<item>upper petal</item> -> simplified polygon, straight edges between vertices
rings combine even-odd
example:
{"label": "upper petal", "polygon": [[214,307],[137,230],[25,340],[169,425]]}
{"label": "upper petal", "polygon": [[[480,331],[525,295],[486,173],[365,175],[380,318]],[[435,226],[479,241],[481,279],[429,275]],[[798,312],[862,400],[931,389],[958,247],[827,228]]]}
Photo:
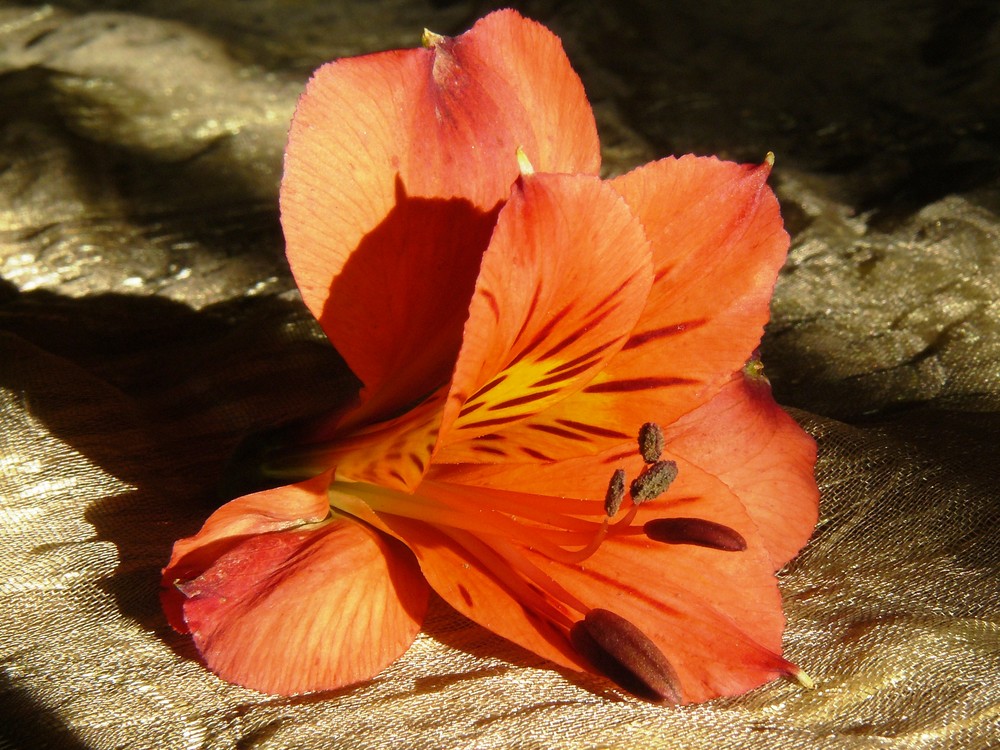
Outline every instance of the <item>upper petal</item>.
{"label": "upper petal", "polygon": [[[499,216],[496,230],[484,258],[456,366],[435,461],[541,460],[594,451],[580,446],[602,437],[572,423],[553,425],[544,417],[547,410],[585,386],[624,343],[639,318],[652,282],[649,247],[641,227],[619,195],[594,176],[534,174],[519,179]],[[509,427],[522,424],[523,440],[506,440]],[[489,433],[489,441],[473,439]],[[628,433],[618,433],[619,443]]]}
{"label": "upper petal", "polygon": [[[348,516],[335,514],[327,520],[276,531],[230,537],[224,549],[193,576],[190,548],[182,564],[168,567],[169,582],[182,596],[183,618],[209,668],[228,681],[266,692],[285,694],[342,687],[372,677],[401,655],[417,634],[426,608],[427,588],[408,550],[397,542]],[[285,517],[309,486],[283,487],[238,500],[223,509],[235,525],[241,510],[262,509],[268,514]],[[202,540],[210,546],[223,518],[217,515]]]}
{"label": "upper petal", "polygon": [[813,472],[816,456],[816,442],[773,400],[770,387],[765,378],[739,371],[710,402],[682,418],[665,432],[671,451],[719,478],[740,498],[759,530],[777,571],[797,553],[810,537],[817,521],[819,492]]}
{"label": "upper petal", "polygon": [[599,371],[581,388],[528,421],[504,426],[500,432],[509,444],[530,446],[543,456],[559,458],[602,450],[636,434],[641,425],[649,420],[665,425],[710,399],[755,350],[769,315],[770,296],[789,244],[774,196],[766,185],[767,165],[756,167],[691,156],[655,162],[610,182],[642,222],[653,252],[654,283],[636,325],[621,348],[607,349]]}
{"label": "upper petal", "polygon": [[371,392],[388,387],[400,392],[386,398],[385,412],[445,381],[454,362],[478,264],[492,228],[493,208],[506,197],[517,172],[515,149],[522,146],[539,170],[596,173],[600,156],[593,117],[578,77],[573,73],[557,38],[541,26],[507,11],[489,15],[461,37],[439,40],[432,49],[387,52],[333,62],[317,70],[300,101],[290,131],[281,190],[281,209],[289,262],[304,299],[346,361]]}

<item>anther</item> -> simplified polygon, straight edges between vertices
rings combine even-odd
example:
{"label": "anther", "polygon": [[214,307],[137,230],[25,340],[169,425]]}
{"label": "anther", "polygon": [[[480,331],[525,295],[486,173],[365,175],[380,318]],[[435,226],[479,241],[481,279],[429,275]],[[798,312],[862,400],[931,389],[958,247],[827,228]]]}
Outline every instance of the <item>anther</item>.
{"label": "anther", "polygon": [[652,464],[659,460],[665,445],[662,431],[658,424],[650,422],[646,422],[640,429],[638,437],[639,450],[644,460],[648,464]]}
{"label": "anther", "polygon": [[617,514],[623,501],[625,492],[625,483],[626,475],[624,469],[619,468],[615,470],[609,482],[606,494],[604,507],[607,517],[612,518]]}
{"label": "anther", "polygon": [[681,699],[678,676],[664,654],[638,627],[628,620],[608,610],[602,609],[591,609],[583,620],[575,624],[571,630],[571,639],[575,648],[601,672],[625,690],[644,698],[660,702],[680,703]]}
{"label": "anther", "polygon": [[743,536],[733,529],[722,524],[702,519],[677,517],[656,519],[644,523],[643,530],[647,537],[655,541],[673,544],[687,544],[734,552],[746,550],[747,543]]}
{"label": "anther", "polygon": [[678,472],[676,463],[672,461],[658,461],[644,468],[640,475],[630,484],[630,493],[634,502],[638,504],[658,497],[665,492],[676,477]]}

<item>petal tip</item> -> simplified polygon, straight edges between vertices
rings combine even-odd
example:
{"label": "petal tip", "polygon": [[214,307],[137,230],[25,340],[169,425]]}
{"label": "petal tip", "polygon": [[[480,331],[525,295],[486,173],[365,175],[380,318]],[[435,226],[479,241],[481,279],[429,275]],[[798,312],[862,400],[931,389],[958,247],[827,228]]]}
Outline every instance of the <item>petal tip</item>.
{"label": "petal tip", "polygon": [[426,28],[424,28],[422,33],[421,40],[422,45],[424,48],[433,49],[442,43],[447,38],[444,36],[433,32]]}
{"label": "petal tip", "polygon": [[796,666],[789,676],[807,690],[811,690],[815,689],[816,685],[813,679],[804,671]]}

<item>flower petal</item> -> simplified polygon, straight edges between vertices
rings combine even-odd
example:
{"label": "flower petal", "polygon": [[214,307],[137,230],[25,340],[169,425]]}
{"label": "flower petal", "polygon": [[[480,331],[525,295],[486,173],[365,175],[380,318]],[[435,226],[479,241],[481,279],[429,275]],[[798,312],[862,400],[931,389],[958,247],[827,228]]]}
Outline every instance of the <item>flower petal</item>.
{"label": "flower petal", "polygon": [[[741,368],[759,344],[778,272],[785,261],[789,240],[782,223],[778,203],[766,182],[771,165],[743,165],[710,158],[687,156],[652,162],[612,181],[644,225],[653,250],[655,283],[647,305],[632,337],[591,389],[610,394],[619,407],[665,425],[713,396],[731,374]],[[676,379],[665,390],[632,391],[613,387],[639,375],[648,381]]]}
{"label": "flower petal", "polygon": [[481,557],[475,556],[440,528],[402,517],[387,515],[382,519],[397,537],[404,539],[417,558],[422,574],[433,589],[455,609],[489,630],[554,663],[575,671],[586,671],[586,664],[570,644],[564,631],[526,605],[521,598],[531,596],[529,584],[524,583],[514,592],[488,570]]}
{"label": "flower petal", "polygon": [[[652,282],[649,249],[642,229],[618,194],[593,176],[535,174],[520,178],[499,217],[494,237],[483,259],[446,410],[435,461],[546,460],[593,450],[579,448],[599,437],[582,426],[552,424],[536,416],[586,385],[625,341],[639,317]],[[508,426],[522,423],[522,440],[506,440]],[[488,433],[495,439],[473,441]],[[618,432],[618,442],[629,436]]]}
{"label": "flower petal", "polygon": [[507,10],[487,16],[465,34],[454,39],[438,38],[433,48],[388,52],[336,61],[318,69],[301,98],[290,131],[281,190],[281,208],[289,261],[304,300],[369,393],[389,388],[382,417],[409,398],[419,398],[446,380],[454,363],[480,257],[487,244],[496,205],[505,199],[518,172],[515,150],[521,146],[539,170],[596,173],[600,162],[596,127],[580,81],[573,72],[557,38],[541,26]]}
{"label": "flower petal", "polygon": [[[632,622],[662,651],[677,673],[684,702],[697,702],[720,696],[739,694],[779,675],[794,673],[795,667],[780,657],[784,619],[772,563],[756,526],[737,498],[723,483],[681,458],[668,454],[679,465],[678,477],[665,496],[640,506],[632,534],[610,534],[593,556],[576,565],[555,561],[528,546],[520,547],[521,556],[574,598],[589,606],[608,610]],[[546,498],[587,497],[598,503],[613,469],[622,466],[634,477],[643,463],[634,449],[585,459],[533,466],[495,465],[442,467],[435,480],[461,483],[472,498],[478,486],[500,489],[515,487],[535,494],[534,507],[545,508]],[[552,659],[553,638],[537,627],[534,636],[523,631],[535,621],[519,613],[515,625],[508,625],[503,614],[525,604],[510,586],[497,586],[493,592],[479,590],[473,607],[459,596],[459,584],[467,587],[467,574],[482,577],[482,569],[455,567],[437,545],[411,544],[432,586],[459,610],[503,636]],[[655,541],[638,531],[646,521],[671,518],[704,520],[735,532],[747,543],[742,552],[697,544],[671,544]],[[547,650],[539,649],[538,640],[545,640]]]}
{"label": "flower petal", "polygon": [[719,478],[740,498],[760,532],[776,571],[784,566],[804,545],[811,535],[817,520],[819,495],[813,472],[816,456],[816,442],[773,400],[770,387],[765,378],[739,371],[712,401],[687,415],[666,430],[666,437],[671,451]]}
{"label": "flower petal", "polygon": [[336,467],[336,478],[370,483],[397,490],[410,491],[418,485],[431,460],[431,456],[439,431],[448,389],[445,385],[395,418],[366,425],[364,418],[368,404],[363,404],[340,421],[335,418],[270,451],[267,455],[265,468],[270,476],[293,478],[317,473],[328,467]]}
{"label": "flower petal", "polygon": [[[415,638],[426,610],[427,588],[409,552],[401,544],[348,516],[335,514],[327,520],[278,531],[225,537],[225,547],[196,578],[176,580],[182,568],[168,568],[173,583],[183,595],[183,618],[209,668],[228,681],[265,692],[289,694],[347,686],[372,677],[401,655]],[[254,508],[248,519],[252,526],[255,515],[283,517],[318,484],[306,483],[239,499],[213,516],[215,528],[205,535],[206,544],[218,543],[218,527],[227,517],[233,529],[248,521],[239,519],[239,508]],[[190,551],[183,561],[190,571]]]}
{"label": "flower petal", "polygon": [[185,598],[174,583],[195,578],[212,565],[218,557],[242,541],[254,535],[286,530],[323,521],[329,514],[329,505],[325,494],[334,472],[330,471],[301,483],[237,498],[216,510],[205,522],[196,535],[178,540],[174,545],[171,557],[162,574],[161,600],[170,625],[180,632],[188,632],[182,609]]}
{"label": "flower petal", "polygon": [[[743,365],[758,344],[768,315],[771,292],[788,247],[775,198],[765,183],[769,166],[752,167],[706,158],[686,157],[655,162],[611,182],[642,222],[653,246],[654,283],[642,315],[622,348],[602,350],[602,369],[580,389],[526,422],[507,425],[498,431],[510,445],[531,447],[537,454],[556,459],[607,449],[626,436],[635,435],[642,424],[651,420],[666,425],[710,399],[730,376]],[[474,460],[467,451],[462,458]]]}

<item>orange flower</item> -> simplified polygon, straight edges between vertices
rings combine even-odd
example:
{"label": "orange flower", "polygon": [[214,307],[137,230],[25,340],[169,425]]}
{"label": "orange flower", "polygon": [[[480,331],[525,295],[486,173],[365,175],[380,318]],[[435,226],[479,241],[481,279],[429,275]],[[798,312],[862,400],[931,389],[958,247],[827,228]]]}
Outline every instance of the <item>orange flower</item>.
{"label": "orange flower", "polygon": [[500,11],[454,39],[425,33],[425,48],[339,60],[318,70],[298,105],[289,138],[280,200],[288,257],[303,298],[363,385],[357,401],[271,454],[266,471],[296,483],[236,499],[215,512],[196,536],[178,541],[164,575],[163,604],[173,626],[191,635],[209,667],[225,679],[267,692],[284,694],[346,686],[373,676],[406,651],[420,628],[430,586],[467,617],[565,668],[602,674],[654,701],[691,702],[740,693],[782,674],[805,677],[780,655],[783,615],[774,573],[804,545],[816,520],[815,444],[776,405],[753,357],[768,316],[769,298],[788,245],[775,198],[765,183],[771,165],[749,166],[690,156],[660,160],[611,181],[599,180],[599,145],[590,106],[556,36],[512,11]]}

